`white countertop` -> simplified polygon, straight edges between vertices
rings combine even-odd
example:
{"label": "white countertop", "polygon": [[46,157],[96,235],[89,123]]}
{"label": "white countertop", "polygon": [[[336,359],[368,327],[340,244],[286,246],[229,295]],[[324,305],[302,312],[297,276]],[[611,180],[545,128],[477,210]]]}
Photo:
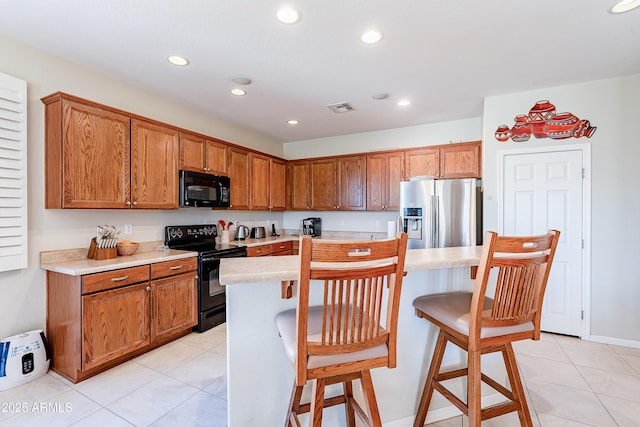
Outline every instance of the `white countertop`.
{"label": "white countertop", "polygon": [[103,260],[85,259],[74,259],[58,261],[47,261],[41,253],[41,262],[40,267],[45,270],[76,276],[101,272],[130,267],[198,256],[197,252],[190,251],[172,250],[169,249],[165,250],[150,250],[136,253],[129,256],[119,256],[115,258]]}
{"label": "white countertop", "polygon": [[[299,274],[299,255],[290,255],[288,256],[276,256],[241,258],[225,258],[221,260],[220,275],[220,283],[226,285],[280,281],[287,280],[298,280]],[[428,270],[478,265],[483,246],[459,247],[424,249],[408,249],[405,263],[405,271],[420,270]]]}

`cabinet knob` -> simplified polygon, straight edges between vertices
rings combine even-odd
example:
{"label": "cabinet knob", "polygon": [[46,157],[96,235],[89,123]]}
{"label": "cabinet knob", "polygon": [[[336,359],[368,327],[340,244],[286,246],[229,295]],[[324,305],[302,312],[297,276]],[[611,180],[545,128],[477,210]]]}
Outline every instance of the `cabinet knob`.
{"label": "cabinet knob", "polygon": [[145,289],[148,291],[152,290],[151,289],[150,285],[149,287],[148,285]]}
{"label": "cabinet knob", "polygon": [[134,206],[138,204],[137,200],[136,202],[135,200],[133,203]]}
{"label": "cabinet knob", "polygon": [[131,205],[131,201],[127,201],[126,203],[129,207]]}

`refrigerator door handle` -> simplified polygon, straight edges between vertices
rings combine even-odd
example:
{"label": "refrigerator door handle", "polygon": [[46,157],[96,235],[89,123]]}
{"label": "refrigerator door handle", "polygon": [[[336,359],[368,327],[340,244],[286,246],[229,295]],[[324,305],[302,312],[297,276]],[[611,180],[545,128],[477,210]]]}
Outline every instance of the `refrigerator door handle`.
{"label": "refrigerator door handle", "polygon": [[406,232],[406,230],[404,230],[404,219],[402,215],[399,215],[396,220],[396,232],[398,232],[403,233],[401,232]]}
{"label": "refrigerator door handle", "polygon": [[435,248],[439,247],[439,214],[438,216],[439,210],[439,196],[433,196],[434,200],[433,208],[432,212],[433,224],[433,229],[432,233],[433,243],[432,247]]}

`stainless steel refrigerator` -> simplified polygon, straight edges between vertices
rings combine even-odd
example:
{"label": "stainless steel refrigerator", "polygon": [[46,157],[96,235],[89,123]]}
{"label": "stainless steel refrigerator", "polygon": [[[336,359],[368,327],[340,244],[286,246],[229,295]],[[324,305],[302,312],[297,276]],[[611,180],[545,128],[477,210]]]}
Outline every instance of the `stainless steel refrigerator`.
{"label": "stainless steel refrigerator", "polygon": [[400,225],[408,235],[408,249],[463,246],[474,246],[482,242],[481,198],[479,180],[473,179],[450,179],[436,180],[428,178],[424,178],[400,182]]}

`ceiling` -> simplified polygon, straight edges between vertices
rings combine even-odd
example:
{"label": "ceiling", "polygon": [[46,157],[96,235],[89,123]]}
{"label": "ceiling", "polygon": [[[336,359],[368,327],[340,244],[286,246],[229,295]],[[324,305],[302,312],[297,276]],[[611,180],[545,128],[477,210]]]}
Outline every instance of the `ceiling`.
{"label": "ceiling", "polygon": [[[526,1],[500,0],[393,0],[244,0],[57,0],[3,0],[0,16],[0,34],[25,43],[215,116],[286,142],[477,117],[482,114],[483,98],[640,72],[640,8],[617,16],[607,13],[614,0],[548,0]],[[274,18],[278,8],[286,3],[299,9],[303,18],[295,25],[283,25]],[[385,35],[380,43],[368,46],[360,41],[361,32],[373,27]],[[250,77],[246,96],[236,97],[229,93],[235,77]],[[326,105],[348,101],[354,110],[343,114],[330,111]],[[182,55],[191,61],[187,67],[177,67],[167,62],[168,55]],[[397,100],[410,99],[410,106],[397,107]],[[374,100],[373,94],[388,93],[388,99]],[[296,127],[287,124],[288,118],[301,121]]]}

